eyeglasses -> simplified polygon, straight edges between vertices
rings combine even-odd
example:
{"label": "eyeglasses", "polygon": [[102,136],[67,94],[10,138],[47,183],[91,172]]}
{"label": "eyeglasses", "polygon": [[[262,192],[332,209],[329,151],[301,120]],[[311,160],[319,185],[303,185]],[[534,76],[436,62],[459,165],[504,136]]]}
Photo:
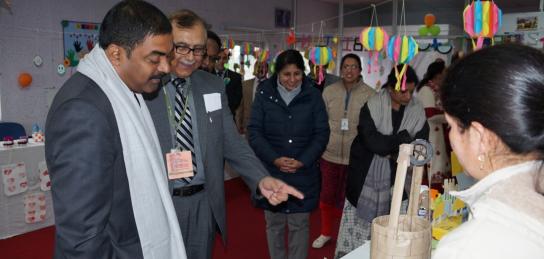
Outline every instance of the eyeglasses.
{"label": "eyeglasses", "polygon": [[204,56],[206,53],[206,48],[202,47],[199,47],[191,48],[187,46],[183,45],[174,45],[174,46],[176,53],[183,55],[187,55],[188,54],[192,51],[194,56]]}

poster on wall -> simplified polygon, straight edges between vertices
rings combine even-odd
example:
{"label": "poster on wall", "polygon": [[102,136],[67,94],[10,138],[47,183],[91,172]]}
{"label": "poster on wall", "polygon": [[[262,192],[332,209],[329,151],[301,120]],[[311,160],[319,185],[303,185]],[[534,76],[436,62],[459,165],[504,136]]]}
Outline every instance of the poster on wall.
{"label": "poster on wall", "polygon": [[98,41],[98,37],[100,25],[99,23],[80,22],[63,20],[61,23],[63,28],[64,59],[64,63],[65,67],[76,67],[83,56],[91,51],[94,46]]}
{"label": "poster on wall", "polygon": [[532,16],[528,17],[517,17],[516,22],[516,29],[517,31],[532,30],[537,30],[538,28],[538,17],[536,16]]}

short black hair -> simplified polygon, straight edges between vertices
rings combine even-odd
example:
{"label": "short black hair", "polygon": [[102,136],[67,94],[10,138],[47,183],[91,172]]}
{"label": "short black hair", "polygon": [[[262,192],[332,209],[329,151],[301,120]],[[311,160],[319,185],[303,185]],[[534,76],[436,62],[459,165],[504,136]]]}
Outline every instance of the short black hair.
{"label": "short black hair", "polygon": [[482,49],[465,56],[447,70],[447,75],[441,87],[440,95],[445,112],[454,118],[462,130],[468,129],[472,122],[478,122],[498,136],[513,153],[518,154],[536,153],[540,155],[540,159],[544,159],[544,54],[540,51],[531,47],[514,44],[503,44]]}
{"label": "short black hair", "polygon": [[[405,73],[407,83],[413,83],[416,85],[420,82],[417,75],[413,68],[409,65],[405,65],[407,66]],[[385,87],[395,87],[397,80],[395,71],[395,67],[393,67],[389,75],[388,76],[387,81],[382,88]],[[400,64],[396,66],[399,73],[402,69],[404,65]]]}
{"label": "short black hair", "polygon": [[423,79],[422,79],[417,88],[418,91],[426,84],[431,80],[432,80],[446,69],[445,62],[441,61],[433,61],[428,67]]}
{"label": "short black hair", "polygon": [[302,56],[298,50],[292,49],[291,49],[283,51],[281,54],[280,53],[276,59],[274,72],[277,74],[282,70],[285,66],[293,64],[295,65],[304,72],[305,70],[304,60]]}
{"label": "short black hair", "polygon": [[120,2],[110,9],[101,23],[99,35],[99,44],[101,48],[105,49],[111,44],[116,44],[122,47],[126,50],[129,57],[133,48],[138,44],[142,43],[146,37],[154,35],[163,35],[172,33],[172,27],[166,16],[155,6],[147,2],[139,0],[126,0]]}
{"label": "short black hair", "polygon": [[210,30],[207,30],[207,38],[210,39],[216,43],[218,47],[218,50],[221,51],[222,47],[222,42],[219,36],[214,32]]}

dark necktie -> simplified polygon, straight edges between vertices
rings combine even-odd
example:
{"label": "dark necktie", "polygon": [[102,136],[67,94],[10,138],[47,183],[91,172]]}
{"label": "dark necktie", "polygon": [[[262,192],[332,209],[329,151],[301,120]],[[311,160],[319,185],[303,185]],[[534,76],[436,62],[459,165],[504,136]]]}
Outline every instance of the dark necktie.
{"label": "dark necktie", "polygon": [[[176,134],[176,139],[177,143],[181,146],[183,150],[191,151],[193,168],[195,175],[197,174],[196,159],[194,149],[194,145],[192,131],[191,113],[189,108],[188,99],[188,93],[184,93],[183,85],[185,82],[185,80],[181,78],[177,78],[172,82],[176,89],[176,98],[175,108]],[[179,179],[189,184],[194,177],[189,177],[187,178]],[[183,120],[180,124],[179,121],[183,115]],[[182,114],[185,109],[185,115]]]}

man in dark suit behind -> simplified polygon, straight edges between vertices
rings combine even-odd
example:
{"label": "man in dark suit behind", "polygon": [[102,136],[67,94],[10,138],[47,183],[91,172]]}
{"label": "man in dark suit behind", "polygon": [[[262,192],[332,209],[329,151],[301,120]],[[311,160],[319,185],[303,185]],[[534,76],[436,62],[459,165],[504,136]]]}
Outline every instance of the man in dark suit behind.
{"label": "man in dark suit behind", "polygon": [[[242,85],[242,75],[239,74],[225,67],[225,63],[227,63],[230,57],[229,49],[221,49],[218,54],[218,59],[215,65],[215,74],[220,77],[223,81],[225,85],[228,102],[229,107],[234,118],[236,121],[236,111],[239,107],[241,103],[243,94]],[[219,40],[216,44],[221,43]],[[218,45],[219,47],[222,45]]]}
{"label": "man in dark suit behind", "polygon": [[172,62],[172,80],[164,85],[156,95],[147,101],[157,132],[164,153],[175,152],[170,150],[181,148],[186,151],[190,151],[193,165],[193,176],[169,181],[172,188],[173,200],[187,252],[188,259],[204,259],[211,258],[215,234],[218,229],[225,242],[227,237],[224,183],[224,166],[225,160],[240,174],[254,195],[266,199],[274,205],[287,200],[290,194],[303,199],[302,194],[290,186],[270,176],[248,145],[237,131],[230,111],[227,106],[227,99],[223,82],[217,76],[199,69],[206,54],[206,34],[205,21],[189,10],[180,10],[169,16],[173,29],[175,56]]}
{"label": "man in dark suit behind", "polygon": [[[159,258],[186,258],[180,231],[172,228],[178,226],[161,160],[162,156],[150,116],[140,93],[155,91],[162,76],[170,71],[168,56],[173,50],[171,24],[159,9],[143,1],[122,1],[113,7],[106,15],[101,25],[98,45],[80,62],[77,72],[65,83],[56,96],[47,117],[45,151],[52,184],[52,193],[56,232],[54,258],[119,258],[134,259],[155,256]],[[134,153],[134,144],[144,144]],[[129,117],[141,121],[131,125]],[[142,180],[142,184],[135,183],[134,180]],[[137,138],[134,133],[144,133]]]}

